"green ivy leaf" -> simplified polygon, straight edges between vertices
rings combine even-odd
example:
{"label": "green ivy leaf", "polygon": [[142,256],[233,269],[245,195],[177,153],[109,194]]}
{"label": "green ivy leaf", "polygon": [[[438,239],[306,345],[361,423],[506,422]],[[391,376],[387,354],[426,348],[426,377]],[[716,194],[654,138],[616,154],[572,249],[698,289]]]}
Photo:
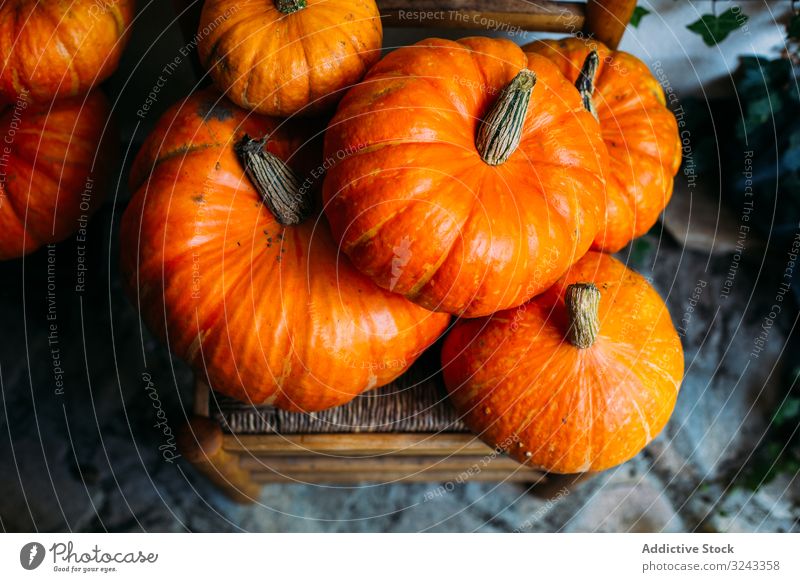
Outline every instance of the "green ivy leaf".
{"label": "green ivy leaf", "polygon": [[[753,138],[756,131],[763,129],[769,133],[774,131],[772,120],[781,118],[794,119],[794,103],[800,103],[795,85],[792,63],[789,59],[781,59],[769,60],[762,57],[751,56],[741,58],[741,64],[736,76],[736,92],[742,105],[743,115],[737,129],[737,135],[741,138],[747,137],[747,141]],[[793,129],[785,124],[781,134],[790,135]],[[774,141],[774,137],[765,136],[770,141]]]}
{"label": "green ivy leaf", "polygon": [[800,41],[800,13],[794,15],[791,19],[787,29],[787,36],[791,39],[795,40]]}
{"label": "green ivy leaf", "polygon": [[[781,167],[787,172],[796,172],[800,171],[800,146],[791,143],[794,141],[799,141],[796,134],[790,137],[790,147],[782,152],[781,159]],[[799,407],[798,410],[800,412],[800,400],[798,400],[797,406]],[[800,423],[800,413],[797,413],[798,421]]]}
{"label": "green ivy leaf", "polygon": [[731,32],[740,28],[748,22],[748,18],[737,5],[722,13],[718,16],[711,14],[706,14],[694,23],[687,25],[688,30],[700,35],[707,46],[713,46],[723,41]]}
{"label": "green ivy leaf", "polygon": [[779,426],[787,424],[792,424],[794,427],[800,420],[800,397],[787,397],[776,412],[773,421],[774,425]]}
{"label": "green ivy leaf", "polygon": [[747,106],[747,110],[744,119],[745,124],[756,126],[763,124],[770,120],[776,120],[780,118],[780,114],[783,107],[783,101],[782,96],[778,93],[769,93],[762,98],[751,101]]}
{"label": "green ivy leaf", "polygon": [[648,14],[650,14],[649,10],[643,7],[637,5],[634,10],[632,15],[630,19],[630,23],[633,27],[638,28],[642,18]]}
{"label": "green ivy leaf", "polygon": [[651,242],[645,238],[638,238],[633,241],[629,255],[630,263],[638,267],[643,265],[652,246]]}

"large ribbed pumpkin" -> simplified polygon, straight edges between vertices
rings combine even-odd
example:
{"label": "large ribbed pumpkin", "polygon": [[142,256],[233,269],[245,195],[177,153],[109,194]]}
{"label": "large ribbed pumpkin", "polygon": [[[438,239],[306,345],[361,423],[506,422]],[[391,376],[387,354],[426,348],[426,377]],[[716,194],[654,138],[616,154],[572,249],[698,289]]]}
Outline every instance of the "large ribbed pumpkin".
{"label": "large ribbed pumpkin", "polygon": [[444,377],[451,399],[471,429],[492,446],[502,446],[510,456],[523,463],[557,473],[572,473],[604,470],[632,458],[662,430],[674,408],[683,372],[683,356],[681,343],[663,301],[646,280],[609,255],[591,251],[552,288],[517,309],[500,312],[486,319],[463,320],[455,325],[443,346]]}
{"label": "large ribbed pumpkin", "polygon": [[[320,167],[319,149],[304,144],[309,133],[305,128],[243,111],[208,89],[192,96],[167,112],[147,139],[132,168],[133,199],[124,214],[121,227],[122,269],[126,288],[147,323],[216,390],[247,402],[272,404],[284,409],[314,411],[345,403],[362,392],[385,384],[401,374],[445,330],[449,317],[427,311],[376,286],[339,254],[325,222],[313,216],[301,222],[301,215],[282,214],[288,202],[305,198],[313,189],[312,169]],[[268,161],[276,172],[263,197],[245,173],[243,162],[259,176]],[[274,194],[285,194],[286,184],[297,186],[288,197],[269,198]],[[249,138],[269,136],[266,148]],[[254,161],[252,167],[237,155],[236,150]]]}
{"label": "large ribbed pumpkin", "polygon": [[104,95],[98,89],[85,97],[60,99],[49,105],[32,104],[21,99],[4,109],[0,118],[0,135],[4,136],[0,146],[0,259],[16,258],[34,251],[43,245],[60,241],[85,226],[88,219],[106,196],[116,136],[109,124],[110,108]]}
{"label": "large ribbed pumpkin", "polygon": [[342,90],[361,79],[369,67],[379,59],[382,40],[382,27],[379,13],[374,0],[212,0],[206,0],[201,17],[198,48],[201,60],[207,66],[216,85],[229,98],[242,107],[269,115],[284,116],[313,113],[332,106],[342,95]]}
{"label": "large ribbed pumpkin", "polygon": [[0,6],[0,97],[12,102],[19,94],[25,94],[34,101],[46,101],[55,96],[72,96],[84,93],[107,78],[116,69],[127,39],[135,8],[135,0],[4,0]]}
{"label": "large ribbed pumpkin", "polygon": [[674,178],[681,163],[681,148],[675,116],[666,106],[664,92],[645,64],[633,55],[620,51],[611,51],[601,43],[572,37],[559,40],[542,40],[523,46],[525,52],[543,55],[552,60],[572,82],[580,83],[586,106],[595,113],[600,123],[610,159],[607,176],[607,227],[599,232],[593,245],[593,249],[611,252],[619,250],[632,239],[643,235],[652,227],[671,198]]}
{"label": "large ribbed pumpkin", "polygon": [[473,318],[518,305],[549,286],[586,252],[602,224],[604,195],[603,168],[608,156],[596,120],[583,108],[579,93],[548,58],[525,54],[511,41],[476,37],[457,41],[430,39],[394,51],[371,69],[365,80],[347,93],[326,133],[325,156],[332,164],[324,183],[325,210],[334,234],[355,265],[381,286],[401,294],[427,308]]}

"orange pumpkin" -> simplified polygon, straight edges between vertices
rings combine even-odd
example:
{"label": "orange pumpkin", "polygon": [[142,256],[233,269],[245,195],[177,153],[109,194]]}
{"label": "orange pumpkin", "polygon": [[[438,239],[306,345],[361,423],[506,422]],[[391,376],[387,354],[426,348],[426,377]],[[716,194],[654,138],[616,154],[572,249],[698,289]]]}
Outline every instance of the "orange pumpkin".
{"label": "orange pumpkin", "polygon": [[547,288],[587,251],[602,223],[604,192],[602,169],[608,157],[596,120],[582,108],[580,95],[549,60],[536,55],[526,56],[513,42],[474,36],[457,42],[432,38],[392,52],[373,68],[362,83],[348,91],[325,135],[325,157],[333,164],[324,182],[325,210],[336,238],[357,267],[384,288],[397,292],[429,309],[473,317],[515,306]]}
{"label": "orange pumpkin", "polygon": [[663,429],[674,407],[683,372],[683,355],[680,341],[663,301],[646,280],[607,254],[590,252],[548,291],[515,310],[504,311],[487,318],[458,322],[443,345],[444,378],[452,400],[470,428],[491,446],[499,446],[517,460],[558,474],[605,470],[632,458]]}
{"label": "orange pumpkin", "polygon": [[[302,218],[309,206],[291,206],[313,190],[312,169],[320,167],[319,150],[304,145],[310,132],[297,125],[251,114],[232,105],[213,91],[205,90],[178,104],[163,116],[139,153],[132,169],[132,189],[137,191],[121,220],[122,269],[126,287],[146,322],[216,390],[250,403],[269,403],[286,410],[318,410],[345,403],[362,392],[386,384],[401,374],[442,333],[450,318],[423,309],[374,285],[340,256],[324,221]],[[248,176],[260,177],[265,170],[275,172],[268,181],[251,183],[235,150],[247,161]],[[269,136],[267,151],[248,136]]]}
{"label": "orange pumpkin", "polygon": [[12,102],[21,94],[35,101],[48,101],[56,96],[61,97],[83,94],[107,78],[116,69],[127,39],[135,8],[134,0],[3,0],[0,9],[0,97]]}
{"label": "orange pumpkin", "polygon": [[22,99],[4,109],[0,118],[0,133],[3,137],[0,147],[0,259],[16,258],[32,252],[44,245],[61,241],[85,225],[91,215],[105,198],[111,164],[108,138],[110,107],[102,92],[95,91],[86,96],[58,100],[48,105],[31,104]]}
{"label": "orange pumpkin", "polygon": [[606,228],[599,232],[591,248],[608,252],[617,252],[631,240],[644,234],[653,226],[671,198],[674,178],[681,164],[681,147],[675,117],[666,106],[664,92],[645,64],[633,55],[620,51],[611,51],[601,43],[572,37],[559,40],[542,40],[526,45],[522,50],[550,58],[572,82],[580,83],[586,106],[598,117],[610,158],[607,179],[607,207]]}
{"label": "orange pumpkin", "polygon": [[229,98],[242,107],[273,116],[313,113],[332,106],[341,96],[341,91],[361,79],[369,67],[379,59],[382,40],[382,28],[379,13],[374,0],[242,0],[232,3],[228,0],[206,0],[201,17],[198,48],[201,61],[209,70],[216,85]]}

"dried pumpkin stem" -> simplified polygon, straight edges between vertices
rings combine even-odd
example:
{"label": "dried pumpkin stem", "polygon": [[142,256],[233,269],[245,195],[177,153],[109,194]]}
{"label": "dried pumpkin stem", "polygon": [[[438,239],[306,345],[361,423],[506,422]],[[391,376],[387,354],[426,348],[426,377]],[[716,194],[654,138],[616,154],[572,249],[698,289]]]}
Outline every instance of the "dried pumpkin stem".
{"label": "dried pumpkin stem", "polygon": [[598,311],[600,300],[600,292],[593,283],[578,283],[567,286],[565,298],[569,321],[569,327],[566,338],[577,348],[584,349],[592,346],[599,332],[599,324]]}
{"label": "dried pumpkin stem", "polygon": [[257,140],[245,135],[234,147],[248,177],[278,222],[286,226],[298,224],[308,217],[312,209],[312,202],[300,186],[300,181],[290,167],[279,158],[265,149],[268,138]]}
{"label": "dried pumpkin stem", "polygon": [[306,6],[306,0],[273,0],[275,6],[277,10],[284,14],[290,14],[297,11],[304,9]]}
{"label": "dried pumpkin stem", "polygon": [[595,86],[595,78],[599,64],[599,57],[597,51],[593,50],[587,55],[575,84],[580,94],[583,102],[584,108],[592,114],[598,120],[598,115],[594,104],[593,97]]}
{"label": "dried pumpkin stem", "polygon": [[536,82],[536,74],[527,69],[522,69],[516,76],[503,90],[497,101],[481,123],[476,141],[476,147],[484,162],[492,166],[496,166],[504,163],[518,147],[531,95]]}

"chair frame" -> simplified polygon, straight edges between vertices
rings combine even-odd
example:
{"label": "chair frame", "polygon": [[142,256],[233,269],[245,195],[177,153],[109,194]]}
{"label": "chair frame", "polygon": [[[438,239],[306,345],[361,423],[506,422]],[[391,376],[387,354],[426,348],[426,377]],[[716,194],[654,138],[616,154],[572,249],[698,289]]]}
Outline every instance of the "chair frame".
{"label": "chair frame", "polygon": [[[368,433],[295,435],[226,433],[209,412],[210,389],[205,383],[197,381],[193,414],[179,431],[178,444],[182,455],[232,499],[244,503],[256,502],[262,484],[283,482],[356,484],[366,482],[378,483],[422,481],[454,484],[467,480],[522,482],[532,484],[534,494],[547,498],[588,478],[591,474],[553,475],[522,466],[508,458],[497,454],[470,433]],[[431,10],[456,11],[462,16],[436,19],[429,23],[434,26],[475,29],[488,22],[522,30],[582,34],[614,48],[618,46],[636,5],[636,0],[590,0],[586,2],[568,2],[512,0],[377,0],[385,26],[419,26],[425,19],[413,14]],[[186,38],[194,37],[198,27],[202,0],[173,0]]]}

